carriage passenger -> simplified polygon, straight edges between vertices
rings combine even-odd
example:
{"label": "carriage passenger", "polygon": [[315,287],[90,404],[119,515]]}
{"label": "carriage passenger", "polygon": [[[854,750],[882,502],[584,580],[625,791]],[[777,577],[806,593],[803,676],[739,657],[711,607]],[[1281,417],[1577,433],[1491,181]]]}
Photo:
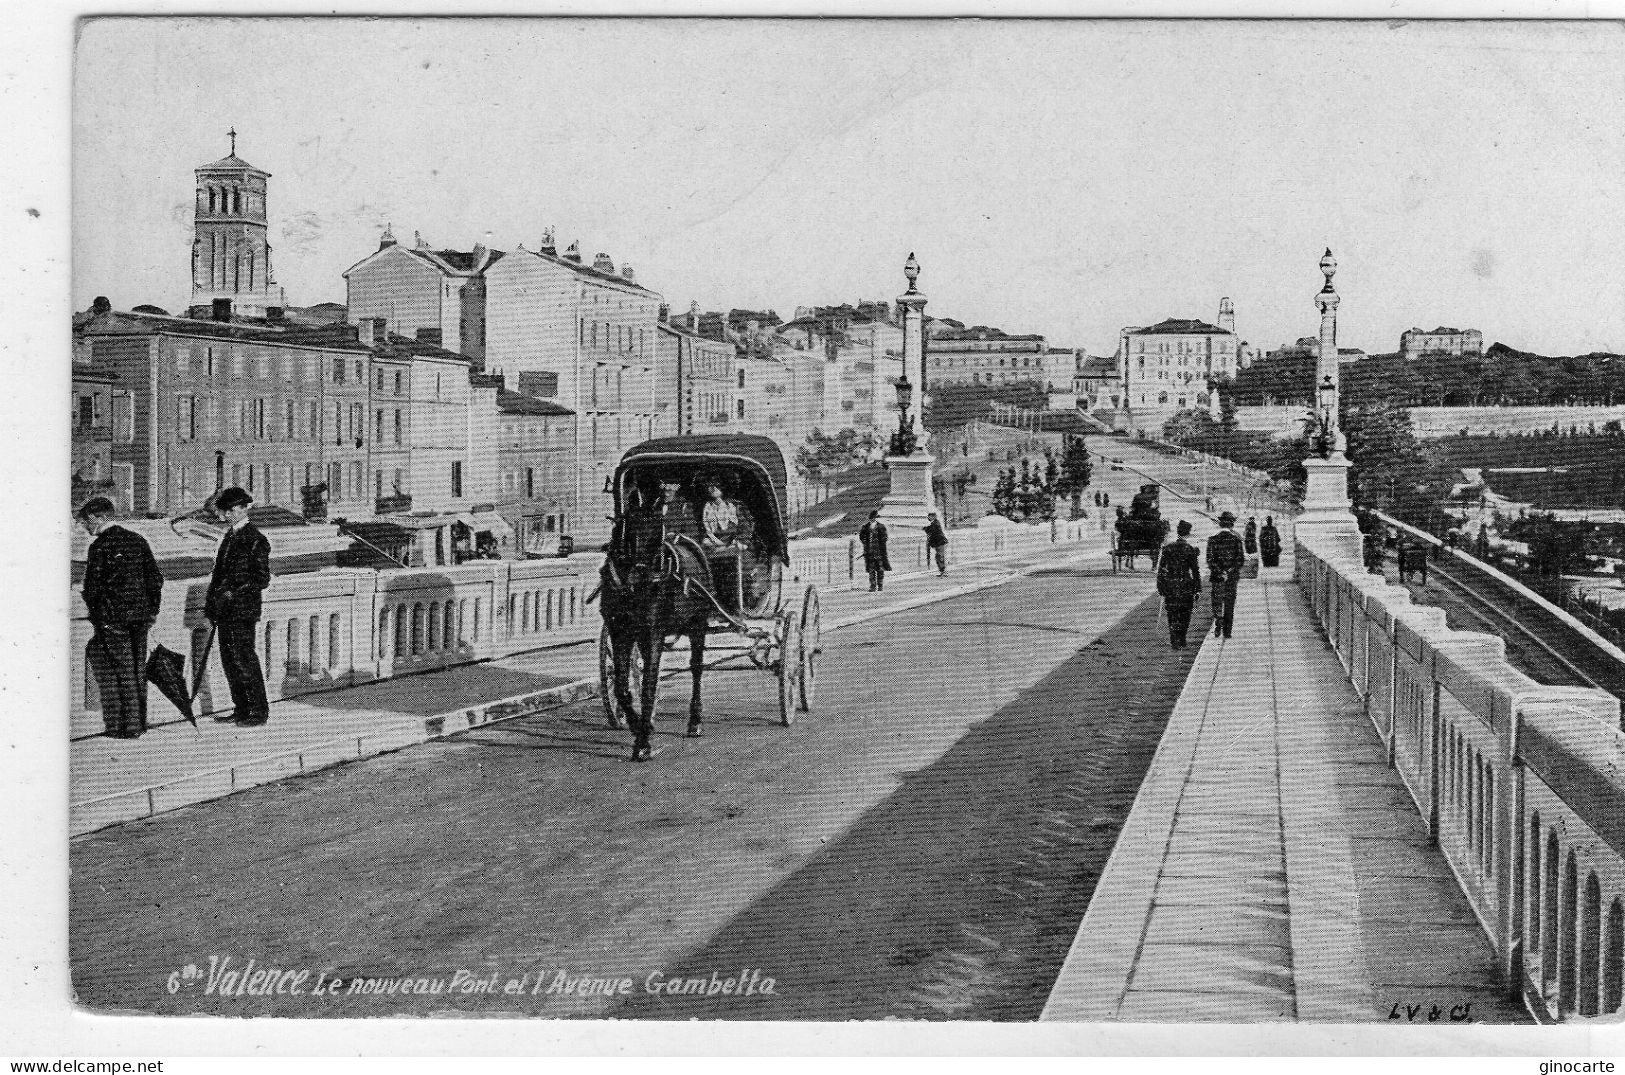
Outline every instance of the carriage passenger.
{"label": "carriage passenger", "polygon": [[706,500],[701,512],[701,543],[707,554],[719,594],[737,595],[742,606],[753,606],[757,599],[757,558],[752,555],[753,520],[744,505],[725,494],[721,479],[713,478],[705,482]]}

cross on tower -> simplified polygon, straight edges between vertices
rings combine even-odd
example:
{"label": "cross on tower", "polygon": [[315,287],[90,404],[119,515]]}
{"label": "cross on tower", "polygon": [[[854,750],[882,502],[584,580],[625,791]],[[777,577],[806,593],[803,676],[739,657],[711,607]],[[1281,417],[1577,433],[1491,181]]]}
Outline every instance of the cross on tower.
{"label": "cross on tower", "polygon": [[231,142],[231,155],[235,155],[235,145],[236,133],[233,125],[232,127],[228,132]]}

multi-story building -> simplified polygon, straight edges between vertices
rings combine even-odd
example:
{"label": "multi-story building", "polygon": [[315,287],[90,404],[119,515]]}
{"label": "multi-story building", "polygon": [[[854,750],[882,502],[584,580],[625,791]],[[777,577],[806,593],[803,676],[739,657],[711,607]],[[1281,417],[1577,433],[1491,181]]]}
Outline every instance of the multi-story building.
{"label": "multi-story building", "polygon": [[560,536],[570,532],[575,523],[573,459],[575,414],[558,403],[500,389],[497,396],[499,431],[496,446],[495,510],[514,528],[518,554],[552,554],[558,550]]}
{"label": "multi-story building", "polygon": [[211,307],[216,299],[230,299],[232,308],[246,315],[262,317],[285,306],[282,288],[275,283],[268,233],[268,173],[235,156],[236,136],[233,129],[229,156],[195,169],[194,239],[191,256],[192,306]]}
{"label": "multi-story building", "polygon": [[[1168,319],[1146,328],[1132,327],[1122,329],[1117,357],[1119,375],[1135,429],[1157,431],[1170,415],[1181,409],[1202,408],[1218,416],[1217,392],[1210,390],[1210,380],[1234,375],[1238,368],[1237,338],[1233,329],[1193,319]],[[1221,306],[1221,319],[1233,324],[1233,310],[1226,299]]]}
{"label": "multi-story building", "polygon": [[1049,379],[1046,370],[1047,345],[1043,335],[1009,335],[998,329],[974,325],[968,329],[939,331],[926,341],[925,368],[927,385],[958,383],[1004,385],[1025,381],[1044,383]]}
{"label": "multi-story building", "polygon": [[303,328],[110,312],[95,315],[75,329],[91,362],[88,371],[117,378],[121,394],[111,397],[111,468],[121,496],[135,513],[174,514],[194,509],[219,488],[233,484],[249,489],[260,503],[283,506],[312,518],[367,519],[404,510],[465,510],[488,495],[494,486],[495,386],[481,399],[470,383],[468,359],[427,342],[388,334],[375,318],[358,324]]}
{"label": "multi-story building", "polygon": [[113,500],[121,512],[129,512],[130,504],[114,479],[112,455],[114,394],[118,391],[116,375],[108,371],[86,368],[75,364],[72,380],[73,405],[71,416],[72,507],[76,508],[91,496],[105,496]]}
{"label": "multi-story building", "polygon": [[1083,409],[1093,411],[1118,408],[1123,397],[1122,379],[1117,358],[1113,356],[1088,356],[1080,349],[1073,378],[1073,389]]}
{"label": "multi-story building", "polygon": [[880,301],[861,301],[856,305],[798,308],[796,319],[782,327],[779,334],[796,351],[824,355],[822,417],[807,420],[828,435],[848,429],[873,436],[883,443],[896,426],[896,399],[892,385],[901,373],[902,327],[892,322],[890,304]]}
{"label": "multi-story building", "polygon": [[1483,353],[1482,333],[1475,329],[1462,330],[1457,328],[1440,326],[1430,331],[1414,327],[1402,333],[1400,351],[1403,358],[1411,359],[1430,354],[1457,355],[1479,355]]}
{"label": "multi-story building", "polygon": [[610,500],[602,490],[621,454],[633,444],[668,430],[667,415],[674,401],[658,398],[658,380],[655,369],[660,295],[637,284],[629,266],[617,270],[607,255],[599,254],[590,267],[583,263],[574,243],[562,256],[548,248],[532,252],[521,245],[484,270],[486,293],[486,370],[503,375],[507,389],[531,395],[521,380],[531,373],[534,390],[550,390],[552,401],[574,412],[573,502],[578,506],[577,537],[591,543],[607,537]]}
{"label": "multi-story building", "polygon": [[658,398],[672,402],[667,432],[684,434],[732,431],[734,427],[736,384],[736,349],[733,343],[705,338],[691,328],[671,323],[668,318],[657,323],[655,360]]}
{"label": "multi-story building", "polygon": [[411,248],[398,244],[387,227],[375,252],[345,271],[349,319],[384,318],[397,333],[436,344],[471,358],[476,370],[483,368],[486,329],[484,270],[502,258],[505,252],[489,249],[489,236],[470,251],[431,248],[416,232]]}

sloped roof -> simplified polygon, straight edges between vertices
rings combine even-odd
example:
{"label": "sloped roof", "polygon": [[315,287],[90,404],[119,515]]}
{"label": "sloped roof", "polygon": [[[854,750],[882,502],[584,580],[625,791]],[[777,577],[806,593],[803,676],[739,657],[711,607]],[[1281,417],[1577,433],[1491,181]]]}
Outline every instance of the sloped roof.
{"label": "sloped roof", "polygon": [[627,279],[615,273],[605,272],[585,263],[540,251],[524,250],[523,252],[544,261],[561,266],[595,279],[609,281],[656,298],[660,297],[658,293],[651,290],[632,280]]}
{"label": "sloped roof", "polygon": [[195,171],[205,171],[228,170],[253,172],[268,177],[269,173],[250,164],[233,153],[217,161],[198,167]]}
{"label": "sloped roof", "polygon": [[512,414],[548,416],[558,416],[573,415],[575,411],[554,402],[506,390],[499,390],[497,398],[498,410],[503,413]]}
{"label": "sloped roof", "polygon": [[1115,376],[1117,372],[1117,363],[1114,358],[1106,356],[1092,356],[1087,358],[1082,368],[1079,372],[1079,376],[1090,377]]}
{"label": "sloped roof", "polygon": [[1170,318],[1150,327],[1128,330],[1127,335],[1188,334],[1206,334],[1235,335],[1231,331],[1197,319],[1182,319]]}

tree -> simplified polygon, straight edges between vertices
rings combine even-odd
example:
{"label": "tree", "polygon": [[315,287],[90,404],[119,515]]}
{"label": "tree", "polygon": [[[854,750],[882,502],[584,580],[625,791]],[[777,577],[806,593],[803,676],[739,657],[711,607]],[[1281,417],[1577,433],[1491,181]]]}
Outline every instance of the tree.
{"label": "tree", "polygon": [[1064,497],[1079,495],[1090,483],[1092,478],[1091,463],[1086,437],[1079,435],[1066,435],[1063,441],[1063,449],[1060,461],[1060,475],[1056,487],[1057,494]]}
{"label": "tree", "polygon": [[1214,421],[1206,411],[1201,409],[1182,409],[1174,413],[1164,424],[1162,432],[1163,439],[1176,444],[1186,444],[1193,440],[1214,434],[1220,430],[1220,423]]}
{"label": "tree", "polygon": [[1408,410],[1385,404],[1347,407],[1342,416],[1342,428],[1347,437],[1351,496],[1358,504],[1381,505],[1392,511],[1403,494],[1408,497],[1429,475],[1429,466],[1411,424]]}
{"label": "tree", "polygon": [[805,478],[829,471],[842,470],[867,460],[875,445],[874,434],[866,432],[862,434],[851,428],[843,429],[832,438],[814,427],[805,444],[797,449],[795,461],[797,472]]}
{"label": "tree", "polygon": [[1506,525],[1503,531],[1508,537],[1528,544],[1530,565],[1537,574],[1556,576],[1587,566],[1594,527],[1588,522],[1561,522],[1551,512],[1527,515]]}

